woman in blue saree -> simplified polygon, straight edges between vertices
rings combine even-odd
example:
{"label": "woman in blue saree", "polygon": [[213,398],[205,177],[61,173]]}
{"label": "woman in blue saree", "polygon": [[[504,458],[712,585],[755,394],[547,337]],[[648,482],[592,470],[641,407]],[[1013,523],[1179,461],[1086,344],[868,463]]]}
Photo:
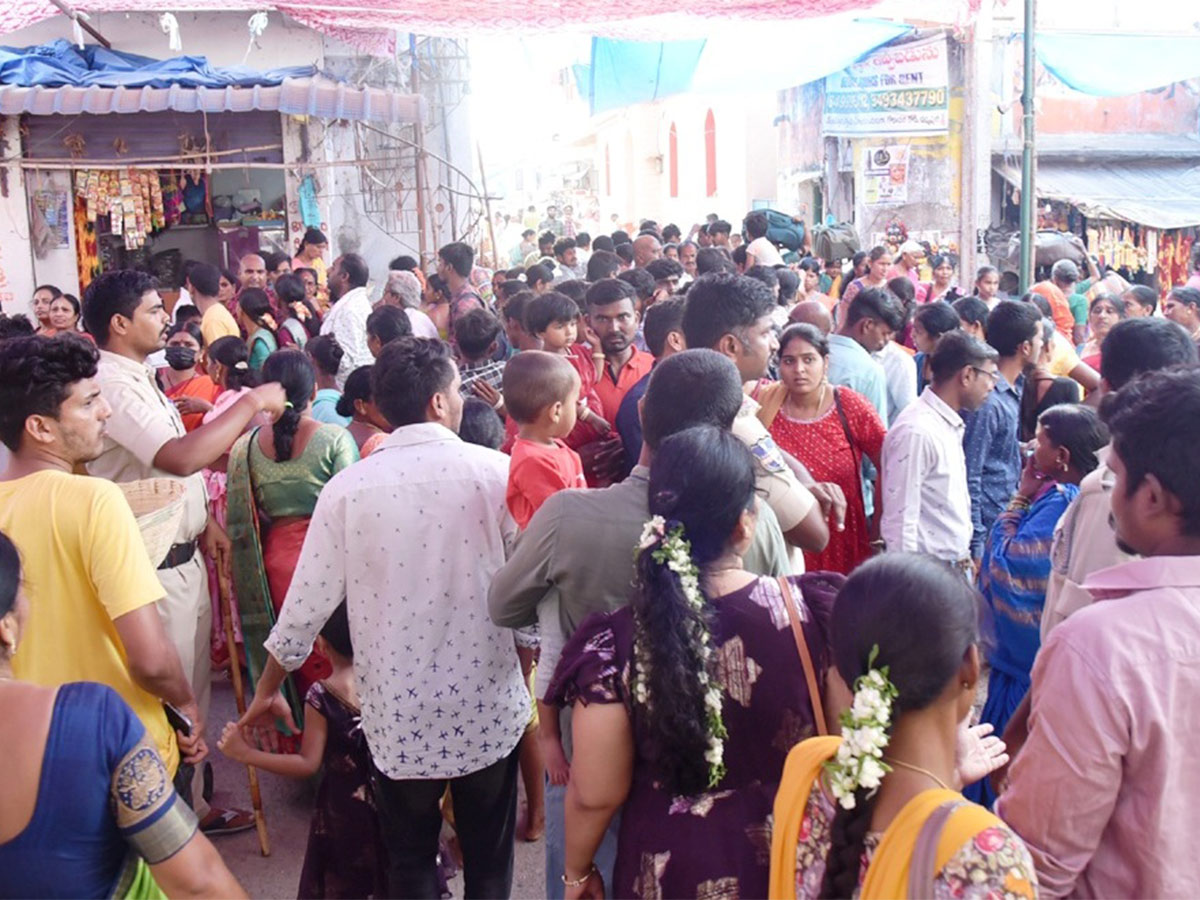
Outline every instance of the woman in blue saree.
{"label": "woman in blue saree", "polygon": [[[1078,495],[1080,480],[1099,465],[1097,454],[1109,438],[1094,409],[1073,403],[1050,407],[1039,416],[1033,452],[1025,464],[1017,490],[1005,511],[996,519],[984,550],[979,577],[979,587],[994,624],[994,640],[987,653],[991,671],[981,722],[993,725],[997,735],[1001,734],[1029,688],[1031,671],[1040,643],[1040,625],[1051,566],[1050,553],[1055,527],[1072,500]],[[968,787],[964,794],[989,808],[996,798],[987,778]]]}

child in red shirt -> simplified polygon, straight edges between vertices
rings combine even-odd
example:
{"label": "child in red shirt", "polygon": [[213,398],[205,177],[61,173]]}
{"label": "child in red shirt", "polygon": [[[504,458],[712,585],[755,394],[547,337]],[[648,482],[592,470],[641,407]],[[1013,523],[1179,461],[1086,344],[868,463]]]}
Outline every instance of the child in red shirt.
{"label": "child in red shirt", "polygon": [[[528,350],[517,354],[506,365],[503,380],[503,392],[510,421],[517,422],[518,432],[512,449],[506,501],[509,510],[522,530],[549,496],[563,489],[586,487],[581,459],[562,439],[575,428],[581,383],[578,373],[565,358],[545,351]],[[538,741],[552,785],[566,785],[569,769],[562,746],[557,707],[545,704],[540,696],[537,700],[538,722]],[[539,665],[555,668],[562,645],[543,640]],[[539,604],[539,621],[557,619],[557,605]],[[555,635],[557,628],[546,626],[542,633],[547,636]]]}
{"label": "child in red shirt", "polygon": [[518,433],[512,449],[506,503],[519,528],[523,529],[546,498],[559,490],[585,486],[580,456],[561,440],[575,427],[580,388],[580,380],[576,371],[565,359],[543,351],[525,351],[513,357],[506,366],[503,379],[503,392],[509,417],[518,425]]}

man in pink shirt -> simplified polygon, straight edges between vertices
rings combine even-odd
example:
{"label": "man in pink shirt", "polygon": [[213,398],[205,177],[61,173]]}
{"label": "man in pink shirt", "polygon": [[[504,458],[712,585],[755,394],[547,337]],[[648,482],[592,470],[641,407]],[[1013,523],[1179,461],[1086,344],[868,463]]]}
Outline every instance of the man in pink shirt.
{"label": "man in pink shirt", "polygon": [[995,811],[1022,837],[1034,858],[1042,897],[1180,897],[1200,895],[1200,855],[1195,852],[1193,836],[1200,832],[1200,768],[1194,758],[1200,742],[1200,718],[1195,705],[1200,694],[1200,478],[1200,369],[1195,366],[1145,374],[1105,399],[1101,411],[1112,433],[1112,510],[1118,545],[1143,557],[1093,573],[1083,584],[1096,602],[1074,614],[1049,634],[1032,672],[1030,736],[1013,765],[1010,778]]}

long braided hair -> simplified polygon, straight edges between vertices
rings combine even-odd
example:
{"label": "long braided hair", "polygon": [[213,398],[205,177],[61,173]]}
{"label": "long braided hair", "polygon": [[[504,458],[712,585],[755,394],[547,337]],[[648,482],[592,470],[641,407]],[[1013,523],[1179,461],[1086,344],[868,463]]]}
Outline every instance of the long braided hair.
{"label": "long braided hair", "polygon": [[[889,668],[889,679],[898,691],[890,717],[893,724],[907,711],[922,709],[934,703],[956,675],[970,646],[977,640],[976,594],[960,573],[933,558],[916,554],[892,553],[870,559],[851,575],[839,593],[832,611],[831,639],[837,671],[849,686],[872,666]],[[828,898],[851,898],[857,887],[865,841],[875,806],[874,794],[860,788],[855,794],[855,806],[848,810],[839,806],[831,827],[831,839],[820,896]],[[873,664],[868,663],[876,646],[879,650]]]}
{"label": "long braided hair", "polygon": [[[636,626],[635,655],[646,663],[647,703],[636,703],[637,714],[645,716],[650,761],[668,792],[692,796],[708,789],[710,774],[705,698],[706,689],[699,676],[706,666],[694,635],[709,627],[709,608],[698,610],[687,599],[679,575],[653,556],[662,540],[642,550],[637,559],[637,588],[631,604]],[[755,503],[753,459],[744,445],[729,433],[708,425],[689,428],[665,439],[656,452],[649,479],[649,512],[666,520],[665,534],[680,526],[689,544],[692,561],[702,574],[706,566],[723,555],[741,515]]]}

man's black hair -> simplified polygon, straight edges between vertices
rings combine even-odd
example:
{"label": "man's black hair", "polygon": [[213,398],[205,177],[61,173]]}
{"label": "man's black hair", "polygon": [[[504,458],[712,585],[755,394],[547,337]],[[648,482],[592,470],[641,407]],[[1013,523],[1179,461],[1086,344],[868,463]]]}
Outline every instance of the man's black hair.
{"label": "man's black hair", "polygon": [[393,259],[389,264],[389,270],[412,271],[419,268],[419,263],[415,258],[409,255],[402,255]]}
{"label": "man's black hair", "polygon": [[409,336],[400,338],[385,345],[371,370],[371,393],[376,405],[387,421],[395,428],[426,421],[429,404],[435,394],[448,391],[454,381],[456,370],[447,344],[439,340]]}
{"label": "man's black hair", "polygon": [[188,279],[197,295],[207,297],[216,297],[220,289],[220,271],[216,266],[209,263],[196,261],[189,272]]}
{"label": "man's black hair", "polygon": [[[960,319],[973,325],[982,325],[987,335],[987,322],[990,311],[986,302],[975,296],[966,296],[956,300],[951,304]],[[1015,301],[1003,301],[1007,302],[1017,302]]]}
{"label": "man's black hair", "polygon": [[574,238],[565,237],[559,239],[554,243],[553,252],[555,257],[561,259],[562,255],[570,249],[575,249],[579,246]]}
{"label": "man's black hair", "polygon": [[614,279],[606,279],[590,286],[586,293],[586,305],[589,310],[594,307],[607,306],[627,299],[633,304],[635,299],[635,288],[622,277]]}
{"label": "man's black hair", "polygon": [[775,269],[779,284],[779,304],[784,305],[790,305],[796,301],[800,283],[799,275],[794,271],[784,266]]}
{"label": "man's black hair", "polygon": [[526,284],[532,289],[536,284],[544,282],[548,284],[552,281],[553,276],[549,268],[539,262],[528,267],[525,272],[526,276]]}
{"label": "man's black hair", "polygon": [[957,375],[964,367],[971,366],[981,367],[987,360],[995,361],[998,356],[996,350],[974,338],[960,329],[945,333],[939,340],[929,360],[934,382],[940,384]]}
{"label": "man's black hair", "polygon": [[598,235],[592,242],[592,247],[593,253],[602,251],[613,252],[615,247],[612,237],[607,235]]}
{"label": "man's black hair", "polygon": [[552,247],[558,238],[556,234],[552,231],[546,231],[541,234],[538,239],[538,243],[539,249],[546,247]]}
{"label": "man's black hair", "polygon": [[643,332],[647,347],[656,360],[663,354],[669,334],[673,332],[683,335],[682,324],[688,298],[680,296],[672,296],[659,301],[651,306],[646,312],[644,318]]}
{"label": "man's black hair", "polygon": [[589,233],[584,231],[580,231],[576,235],[575,239],[577,244],[577,247],[586,250],[591,246],[591,237]]}
{"label": "man's black hair", "polygon": [[[878,288],[868,288],[859,292],[852,300],[846,315],[846,326],[852,326],[864,319],[872,319],[885,325],[893,332],[898,331],[904,326],[906,315],[900,305],[883,290]],[[950,310],[957,328],[958,324],[957,315]]]}
{"label": "man's black hair", "polygon": [[623,262],[632,265],[634,256],[631,241],[616,244],[614,252]]}
{"label": "man's black hair", "polygon": [[672,278],[681,277],[684,273],[683,266],[676,260],[665,256],[651,261],[644,267],[645,271],[657,281],[666,281]]}
{"label": "man's black hair", "polygon": [[576,279],[572,279],[560,282],[554,286],[554,290],[564,294],[572,299],[582,308],[585,304],[585,298],[589,286],[587,282]]}
{"label": "man's black hair", "polygon": [[1119,321],[1113,326],[1101,345],[1101,374],[1112,390],[1119,390],[1140,374],[1179,365],[1195,365],[1198,360],[1196,345],[1183,327],[1170,320],[1156,317],[1139,317]]}
{"label": "man's black hair", "polygon": [[365,260],[361,255],[353,253],[347,253],[340,256],[342,270],[346,275],[352,288],[365,287],[369,280],[369,268]]}
{"label": "man's black hair", "polygon": [[663,227],[661,236],[663,241],[668,242],[677,242],[682,235],[681,229],[672,222]]}
{"label": "man's black hair", "polygon": [[455,340],[464,357],[471,362],[477,360],[485,355],[496,341],[502,329],[500,321],[491,313],[483,309],[475,308],[458,317],[454,325]]}
{"label": "man's black hair", "polygon": [[736,334],[753,326],[772,312],[776,302],[763,282],[743,276],[723,272],[699,277],[692,285],[688,293],[688,301],[683,320],[685,339],[689,348],[714,348],[725,334]]}
{"label": "man's black hair", "polygon": [[727,221],[718,219],[717,221],[711,223],[706,226],[706,232],[711,236],[718,234],[730,235],[732,231],[732,225]]}
{"label": "man's black hair", "polygon": [[774,294],[778,288],[779,282],[778,275],[773,267],[759,265],[755,265],[745,271],[745,276],[760,281]]}
{"label": "man's black hair", "polygon": [[621,271],[621,258],[615,253],[597,248],[588,260],[586,274],[587,281],[594,283],[614,276]]}
{"label": "man's black hair", "polygon": [[698,248],[696,260],[697,275],[704,275],[719,272],[734,272],[735,268],[730,256],[723,248],[712,247]]}
{"label": "man's black hair", "polygon": [[466,278],[470,275],[474,262],[475,255],[473,249],[467,244],[463,242],[453,242],[442,247],[438,252],[442,261],[452,268],[459,277]]}
{"label": "man's black hair", "polygon": [[1030,304],[1013,301],[1000,301],[988,315],[985,328],[988,342],[997,352],[999,356],[1008,358],[1016,355],[1022,343],[1034,340],[1042,326],[1040,311]]}
{"label": "man's black hair", "polygon": [[0,340],[6,340],[14,338],[34,335],[36,330],[29,318],[23,314],[7,315],[0,312]]}
{"label": "man's black hair", "polygon": [[[1111,432],[1113,449],[1124,465],[1126,494],[1132,496],[1148,475],[1153,475],[1180,504],[1181,533],[1191,537],[1200,536],[1200,445],[1200,369],[1193,365],[1140,374],[1116,392],[1107,394],[1101,404],[1101,415]],[[1129,323],[1155,321],[1150,319],[1133,319]],[[1112,328],[1109,338],[1114,334],[1122,322]]]}
{"label": "man's black hair", "polygon": [[39,336],[15,337],[0,341],[0,441],[13,452],[18,452],[28,416],[39,415],[57,418],[62,405],[76,382],[96,376],[99,358],[98,349],[84,338],[68,334],[52,338]]}
{"label": "man's black hair", "polygon": [[95,339],[100,347],[105,347],[109,341],[111,320],[116,314],[131,319],[136,309],[141,305],[143,296],[148,292],[157,290],[159,284],[150,274],[131,269],[120,269],[102,273],[89,284],[83,295],[83,319],[86,329]]}
{"label": "man's black hair", "polygon": [[626,285],[637,297],[643,304],[653,297],[657,287],[656,280],[646,268],[632,268],[618,274],[617,279],[608,279],[619,281]]}
{"label": "man's black hair", "polygon": [[723,430],[730,430],[743,401],[741,378],[735,365],[726,357],[709,349],[693,349],[672,355],[654,366],[642,403],[643,442],[652,450],[656,450],[667,437],[696,425],[712,425]]}

